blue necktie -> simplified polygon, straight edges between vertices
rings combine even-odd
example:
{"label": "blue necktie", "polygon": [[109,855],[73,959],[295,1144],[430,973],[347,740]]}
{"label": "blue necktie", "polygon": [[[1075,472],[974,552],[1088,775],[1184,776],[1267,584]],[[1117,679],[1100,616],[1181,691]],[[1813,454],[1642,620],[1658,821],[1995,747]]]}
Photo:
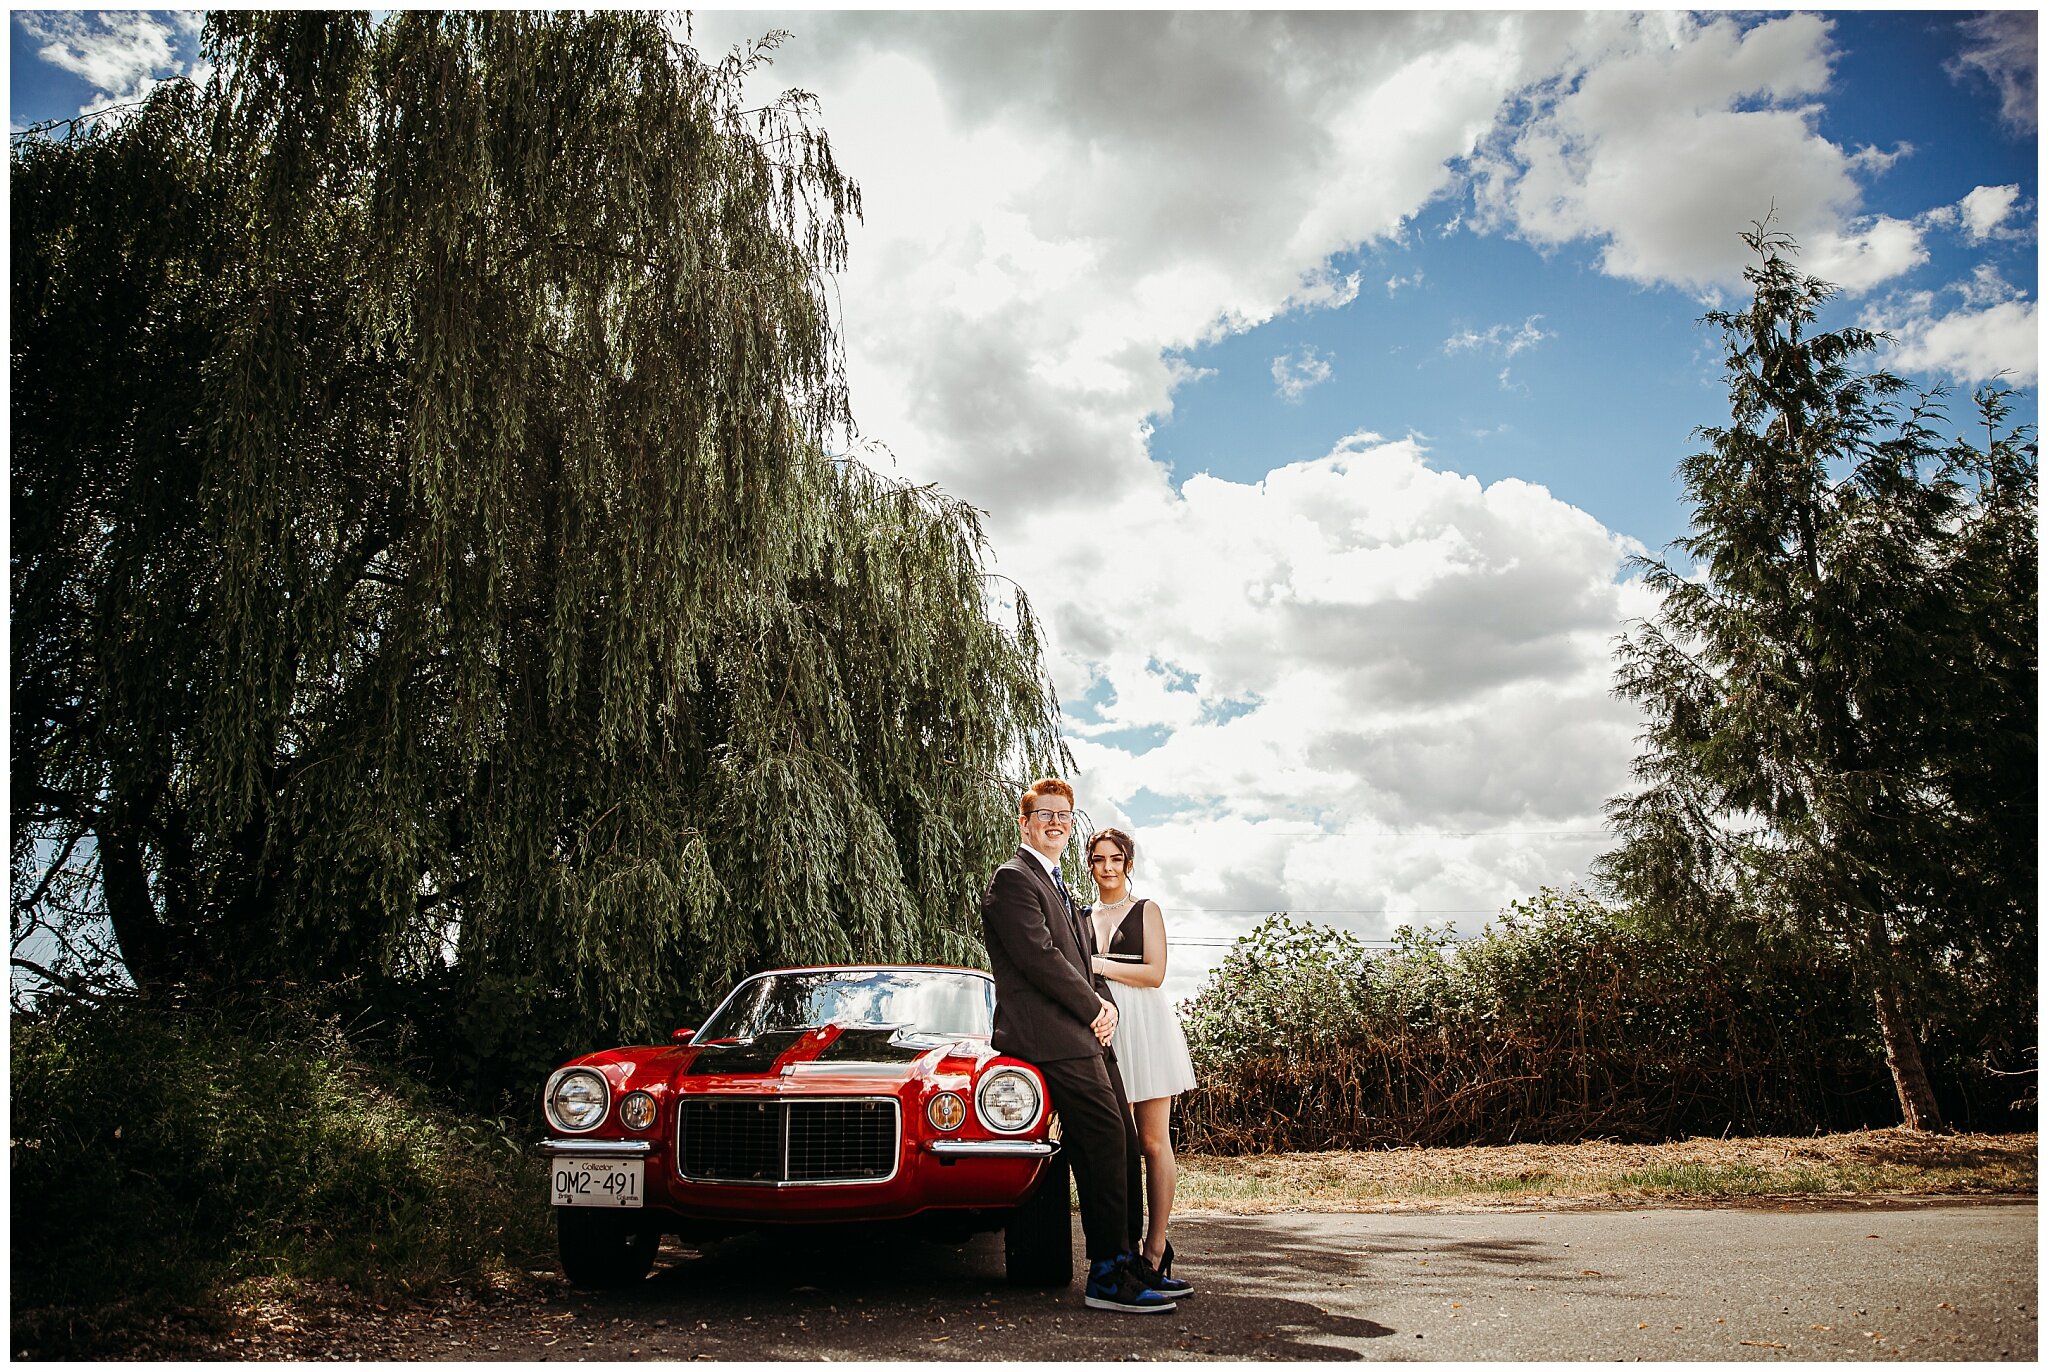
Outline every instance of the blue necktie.
{"label": "blue necktie", "polygon": [[1082,931],[1079,909],[1060,871],[1055,867],[1052,872],[1053,878],[1069,914],[1071,926],[1077,945],[1085,952],[1089,944]]}

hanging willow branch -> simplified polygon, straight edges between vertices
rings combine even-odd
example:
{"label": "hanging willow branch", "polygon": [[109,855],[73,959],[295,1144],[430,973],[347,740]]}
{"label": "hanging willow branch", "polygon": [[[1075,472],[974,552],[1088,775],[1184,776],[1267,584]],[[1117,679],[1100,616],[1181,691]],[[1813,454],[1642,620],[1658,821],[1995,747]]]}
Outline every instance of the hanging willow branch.
{"label": "hanging willow branch", "polygon": [[237,12],[208,22],[209,85],[164,87],[134,116],[14,146],[16,794],[63,798],[15,821],[16,924],[51,846],[83,833],[106,869],[99,894],[138,982],[273,975],[336,981],[361,974],[451,986],[482,1055],[526,1032],[540,1054],[564,1036],[660,1029],[760,963],[847,958],[979,960],[973,900],[1015,834],[997,777],[1064,756],[1028,605],[1006,625],[984,603],[982,529],[970,507],[827,458],[852,427],[827,289],[861,202],[800,99],[750,111],[737,98],[747,58],[706,66],[650,15],[402,12],[374,25],[362,14]]}

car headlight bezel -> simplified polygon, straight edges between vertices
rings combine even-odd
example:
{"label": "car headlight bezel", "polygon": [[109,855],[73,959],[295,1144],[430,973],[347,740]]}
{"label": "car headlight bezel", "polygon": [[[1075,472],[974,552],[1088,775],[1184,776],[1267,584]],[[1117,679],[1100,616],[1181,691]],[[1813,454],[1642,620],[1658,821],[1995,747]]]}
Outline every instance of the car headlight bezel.
{"label": "car headlight bezel", "polygon": [[[602,1072],[588,1066],[572,1066],[560,1069],[550,1076],[544,1092],[544,1112],[549,1123],[564,1133],[579,1134],[588,1133],[600,1127],[610,1113],[611,1084]],[[587,1095],[572,1115],[564,1108],[562,1098],[565,1092],[587,1081],[596,1083],[595,1109]]]}
{"label": "car headlight bezel", "polygon": [[644,1132],[655,1124],[659,1116],[659,1107],[652,1094],[644,1090],[635,1090],[621,1098],[618,1108],[620,1122],[627,1128],[636,1132]]}
{"label": "car headlight bezel", "polygon": [[[1038,1124],[1044,1113],[1045,1093],[1036,1078],[1029,1072],[1013,1067],[1000,1067],[984,1076],[975,1092],[976,1113],[983,1126],[993,1132],[1006,1135],[1022,1134]],[[990,1104],[991,1094],[1009,1091],[1011,1082],[1020,1086],[1029,1102],[1028,1112],[1020,1117],[1013,1110]]]}

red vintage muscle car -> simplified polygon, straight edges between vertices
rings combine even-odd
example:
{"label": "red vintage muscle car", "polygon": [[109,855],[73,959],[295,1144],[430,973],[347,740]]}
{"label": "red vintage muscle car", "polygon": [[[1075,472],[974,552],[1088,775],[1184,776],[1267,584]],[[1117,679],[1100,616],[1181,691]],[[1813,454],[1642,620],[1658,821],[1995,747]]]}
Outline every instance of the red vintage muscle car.
{"label": "red vintage muscle car", "polygon": [[664,1233],[703,1239],[761,1226],[847,1221],[906,1220],[953,1239],[1002,1228],[1009,1280],[1024,1285],[1065,1285],[1073,1274],[1067,1174],[1042,1077],[1031,1065],[992,1050],[993,982],[983,971],[942,967],[846,966],[769,971],[741,981],[697,1031],[677,1030],[670,1045],[618,1048],[577,1057],[550,1075],[542,1098],[563,1272],[578,1285],[614,1286],[643,1279]]}

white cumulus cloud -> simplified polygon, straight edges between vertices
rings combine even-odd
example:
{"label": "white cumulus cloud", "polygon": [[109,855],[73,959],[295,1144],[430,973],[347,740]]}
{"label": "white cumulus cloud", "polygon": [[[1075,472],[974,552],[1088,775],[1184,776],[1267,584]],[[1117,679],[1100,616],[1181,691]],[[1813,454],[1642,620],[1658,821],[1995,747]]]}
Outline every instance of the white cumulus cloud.
{"label": "white cumulus cloud", "polygon": [[774,26],[795,31],[762,80],[820,92],[839,161],[862,181],[866,218],[841,285],[856,412],[864,429],[886,440],[912,479],[932,480],[989,511],[999,544],[1030,505],[1091,503],[1102,488],[1164,482],[1144,443],[1149,421],[1171,412],[1179,373],[1164,355],[1293,312],[1338,307],[1358,296],[1360,272],[1332,270],[1335,255],[1395,238],[1418,212],[1454,186],[1453,163],[1472,152],[1514,92],[1628,20],[1616,15],[1364,13],[710,13],[693,18],[698,45],[710,53]]}
{"label": "white cumulus cloud", "polygon": [[[1032,540],[1066,567],[1074,593],[1051,610],[1062,698],[1102,700],[1073,742],[1095,822],[1126,822],[1153,851],[1149,880],[1162,900],[1217,915],[1218,930],[1257,908],[1400,912],[1328,919],[1376,935],[1423,909],[1469,926],[1533,886],[1579,873],[1600,845],[1600,805],[1624,784],[1637,719],[1611,695],[1611,638],[1648,604],[1640,584],[1619,579],[1623,560],[1639,547],[1538,487],[1512,479],[1489,484],[1432,468],[1417,442],[1357,433],[1323,458],[1280,466],[1258,484],[1194,477],[1179,496],[1131,496],[1104,518],[1120,535],[1108,553],[1086,534],[1065,545]],[[1141,613],[1104,615],[1090,591],[1108,584]],[[1138,822],[1164,806],[1169,822]]]}
{"label": "white cumulus cloud", "polygon": [[2020,187],[2015,185],[1977,186],[1957,204],[1963,225],[1972,243],[1981,242],[1998,230],[2012,214],[2019,199]]}
{"label": "white cumulus cloud", "polygon": [[39,44],[37,54],[40,59],[81,78],[95,89],[93,98],[80,108],[80,114],[142,98],[163,79],[180,73],[182,65],[177,53],[177,38],[195,35],[204,17],[197,12],[176,11],[162,18],[145,12],[108,12],[25,11],[15,17],[25,34]]}
{"label": "white cumulus cloud", "polygon": [[1895,340],[1886,353],[1884,363],[1893,370],[1930,375],[1965,383],[1985,382],[2001,376],[2017,385],[2033,385],[2038,376],[2039,319],[2037,301],[2015,297],[1991,303],[1966,304],[1944,311],[1936,307],[1931,296],[1919,296],[1901,315],[1870,315],[1871,322],[1892,334]]}
{"label": "white cumulus cloud", "polygon": [[1600,243],[1602,270],[1623,279],[1708,293],[1737,283],[1747,258],[1738,233],[1766,215],[1808,247],[1810,261],[1850,291],[1863,291],[1926,260],[1915,224],[1886,217],[1860,217],[1860,176],[1878,173],[1901,151],[1845,150],[1817,132],[1820,99],[1829,85],[1832,51],[1827,20],[1804,14],[1769,19],[1746,28],[1729,16],[1704,22],[1684,15],[1650,16],[1538,95],[1538,112],[1502,134],[1478,160],[1481,206],[1490,222],[1507,224],[1539,246],[1586,240]]}
{"label": "white cumulus cloud", "polygon": [[1800,240],[1802,269],[1853,294],[1860,294],[1908,272],[1928,259],[1920,228],[1914,223],[1880,215],[1815,232]]}

